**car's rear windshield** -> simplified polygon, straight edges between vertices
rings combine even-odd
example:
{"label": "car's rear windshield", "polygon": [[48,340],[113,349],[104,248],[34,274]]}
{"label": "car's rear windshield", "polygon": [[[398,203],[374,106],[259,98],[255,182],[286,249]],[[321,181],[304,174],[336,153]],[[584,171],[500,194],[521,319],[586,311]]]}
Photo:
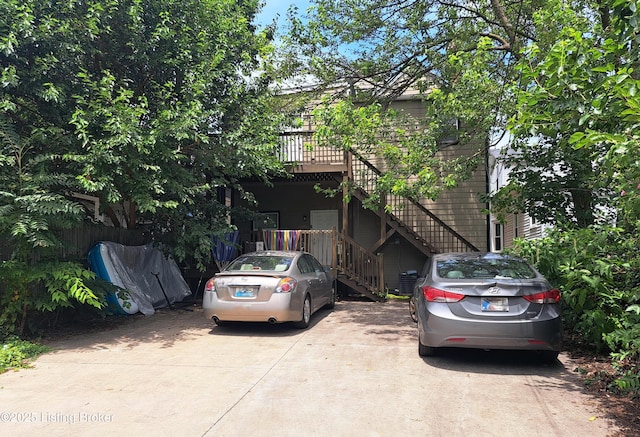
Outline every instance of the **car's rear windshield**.
{"label": "car's rear windshield", "polygon": [[442,278],[453,279],[485,279],[489,278],[500,279],[530,279],[536,276],[535,272],[526,262],[516,259],[494,258],[488,258],[458,259],[452,258],[452,259],[437,260],[437,275]]}
{"label": "car's rear windshield", "polygon": [[287,271],[291,265],[294,256],[274,256],[268,255],[260,256],[244,255],[235,259],[224,271]]}

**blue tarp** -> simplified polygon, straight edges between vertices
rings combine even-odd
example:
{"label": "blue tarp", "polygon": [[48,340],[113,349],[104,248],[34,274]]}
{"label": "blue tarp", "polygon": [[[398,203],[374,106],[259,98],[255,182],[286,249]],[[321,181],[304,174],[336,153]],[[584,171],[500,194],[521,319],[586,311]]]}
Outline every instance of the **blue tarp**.
{"label": "blue tarp", "polygon": [[116,305],[124,313],[132,314],[139,311],[146,315],[154,314],[156,308],[161,308],[182,300],[192,293],[183,277],[179,268],[174,260],[166,257],[157,249],[151,245],[137,246],[126,246],[112,242],[100,242],[91,249],[88,256],[92,270],[100,277],[129,292],[131,307],[123,307],[123,303],[115,296],[110,296],[108,300],[110,304]]}

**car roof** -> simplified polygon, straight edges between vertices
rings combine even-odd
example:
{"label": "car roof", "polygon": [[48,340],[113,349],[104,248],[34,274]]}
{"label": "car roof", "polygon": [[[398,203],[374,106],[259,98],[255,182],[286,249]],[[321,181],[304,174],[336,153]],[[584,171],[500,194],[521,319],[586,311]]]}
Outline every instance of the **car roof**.
{"label": "car roof", "polygon": [[521,260],[521,258],[516,257],[509,255],[501,253],[493,252],[451,252],[438,254],[433,255],[433,259],[436,260],[459,259],[459,260],[478,259],[510,259]]}

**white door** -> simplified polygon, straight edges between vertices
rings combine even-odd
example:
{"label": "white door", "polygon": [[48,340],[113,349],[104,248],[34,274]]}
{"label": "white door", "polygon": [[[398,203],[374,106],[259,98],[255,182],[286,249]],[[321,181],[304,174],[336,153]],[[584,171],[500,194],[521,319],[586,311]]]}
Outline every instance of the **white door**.
{"label": "white door", "polygon": [[334,228],[338,231],[339,225],[339,217],[338,210],[310,210],[310,221],[311,229],[316,230],[330,230]]}
{"label": "white door", "polygon": [[[338,210],[310,210],[310,224],[312,230],[330,230],[334,229],[338,230],[339,218]],[[329,266],[332,264],[331,257],[332,259],[333,248],[331,244],[331,239],[320,235],[310,235],[310,247],[307,249],[325,266]]]}

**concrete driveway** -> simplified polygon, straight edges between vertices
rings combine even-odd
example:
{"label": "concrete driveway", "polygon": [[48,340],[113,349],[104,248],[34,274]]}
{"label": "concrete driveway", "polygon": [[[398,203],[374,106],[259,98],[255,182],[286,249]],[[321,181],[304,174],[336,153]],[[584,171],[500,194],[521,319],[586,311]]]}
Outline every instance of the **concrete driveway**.
{"label": "concrete driveway", "polygon": [[42,356],[34,363],[36,368],[0,374],[0,434],[8,436],[221,436],[598,436],[615,435],[616,429],[602,417],[595,400],[582,392],[568,357],[561,355],[557,365],[542,365],[527,354],[453,350],[428,360],[418,357],[416,328],[409,318],[406,301],[380,303],[339,301],[334,310],[316,313],[308,330],[300,331],[286,325],[241,324],[219,327],[204,319],[200,307],[191,312],[163,310],[150,317],[135,316],[114,330],[70,337],[52,344],[55,351]]}

